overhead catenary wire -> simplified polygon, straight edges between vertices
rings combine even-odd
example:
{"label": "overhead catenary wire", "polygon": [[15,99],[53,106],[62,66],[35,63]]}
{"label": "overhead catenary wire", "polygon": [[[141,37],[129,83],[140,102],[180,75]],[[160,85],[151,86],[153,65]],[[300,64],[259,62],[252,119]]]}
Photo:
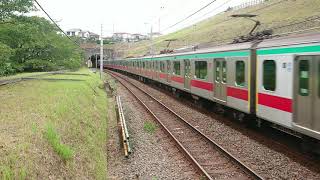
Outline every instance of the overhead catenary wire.
{"label": "overhead catenary wire", "polygon": [[213,13],[213,12],[227,4],[231,1],[233,0],[228,0],[226,1],[222,4],[211,10],[203,15],[196,20],[198,20],[208,15],[209,14]]}
{"label": "overhead catenary wire", "polygon": [[60,27],[51,17],[44,9],[37,0],[34,0],[34,1],[40,8],[47,16],[51,21],[64,35],[71,41],[75,44],[80,47],[80,45],[69,37]]}
{"label": "overhead catenary wire", "polygon": [[209,3],[202,7],[198,10],[189,15],[183,19],[168,27],[160,31],[161,32],[165,31],[172,28],[173,27],[179,24],[193,16],[198,13],[212,4],[218,0],[214,0],[210,2]]}
{"label": "overhead catenary wire", "polygon": [[[250,11],[246,12],[248,13],[251,13],[260,11],[274,6],[284,2],[288,0],[281,0],[277,2],[276,2],[260,8]],[[214,24],[216,26],[223,23],[227,22],[231,20],[235,20],[235,18],[229,18],[225,19],[221,21]],[[227,3],[222,4],[221,6],[219,6],[216,8],[214,9],[217,9],[221,7]],[[189,32],[191,33],[188,33],[184,36],[187,36],[193,33],[194,32]],[[142,48],[138,48],[141,49],[145,47],[140,47]]]}
{"label": "overhead catenary wire", "polygon": [[[320,19],[320,16],[317,15],[315,16],[306,17],[305,20],[297,22],[295,20],[295,22],[279,26],[274,26],[268,28],[270,29],[280,29],[286,27],[288,27],[304,23],[313,21],[318,20]],[[252,10],[245,12],[247,13],[251,13],[258,12],[265,9],[275,6],[287,1],[288,0],[280,0],[276,2],[275,2],[257,9]],[[315,29],[320,29],[319,27],[315,27],[308,29],[304,29],[297,31],[286,32],[284,33],[274,35],[274,36],[278,36],[279,35],[283,36],[287,34],[291,34],[295,33],[302,32]],[[218,42],[224,43],[226,40],[231,40],[237,37],[231,37],[223,39],[212,39],[215,37],[212,37],[211,41],[207,43]],[[233,18],[228,18],[226,19],[221,21],[215,24],[215,26],[219,24],[224,23],[231,20],[236,20]],[[146,46],[141,46],[133,49],[138,50],[146,48],[151,45],[144,45]],[[153,45],[155,45],[160,43],[162,42],[154,42]],[[190,32],[185,35],[187,36],[193,33],[194,32]],[[124,51],[126,51],[125,49]]]}
{"label": "overhead catenary wire", "polygon": [[[272,3],[263,7],[249,11],[246,13],[251,13],[260,11],[274,6],[282,3],[288,0],[281,0],[279,1],[278,1],[274,3]],[[216,26],[223,23],[227,22],[231,20],[235,20],[235,18],[229,18],[225,19],[221,21],[214,24]],[[151,45],[143,45],[145,46],[141,46],[133,49],[137,50],[141,50],[149,47]],[[184,35],[187,36],[188,36],[195,32],[190,32],[186,34]],[[161,43],[163,42],[155,42],[152,45],[155,45]],[[227,3],[225,3],[220,6],[214,9],[217,9],[221,7]],[[228,39],[223,39],[225,40],[231,39],[230,40],[232,40],[232,39],[233,38],[228,38]],[[213,36],[211,39],[211,43],[213,40]],[[211,12],[213,11],[212,9]],[[125,51],[127,50],[122,50]]]}

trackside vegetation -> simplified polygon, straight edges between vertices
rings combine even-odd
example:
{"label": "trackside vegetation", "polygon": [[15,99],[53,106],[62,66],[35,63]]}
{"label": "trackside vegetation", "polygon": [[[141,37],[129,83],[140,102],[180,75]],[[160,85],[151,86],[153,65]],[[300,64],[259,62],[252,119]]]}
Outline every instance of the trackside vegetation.
{"label": "trackside vegetation", "polygon": [[106,154],[107,130],[107,98],[102,81],[100,80],[99,75],[86,69],[82,69],[68,74],[48,75],[42,77],[53,79],[55,80],[35,80],[25,81],[0,87],[0,107],[1,111],[0,116],[0,179],[44,179],[48,178],[55,179],[105,179],[107,176],[107,158]]}
{"label": "trackside vegetation", "polygon": [[69,146],[62,144],[59,136],[57,132],[51,124],[48,124],[46,128],[45,135],[45,137],[53,148],[56,153],[65,161],[71,159],[74,153]]}
{"label": "trackside vegetation", "polygon": [[148,121],[144,123],[144,128],[143,126],[144,130],[145,131],[150,134],[154,134],[154,132],[155,132],[157,128],[156,124],[150,121]]}
{"label": "trackside vegetation", "polygon": [[22,14],[37,10],[33,7],[33,0],[1,0],[0,5],[0,77],[22,72],[49,71],[65,69],[78,69],[81,65],[83,57],[83,54],[79,47],[60,32],[56,26],[44,18],[33,16],[26,16]]}

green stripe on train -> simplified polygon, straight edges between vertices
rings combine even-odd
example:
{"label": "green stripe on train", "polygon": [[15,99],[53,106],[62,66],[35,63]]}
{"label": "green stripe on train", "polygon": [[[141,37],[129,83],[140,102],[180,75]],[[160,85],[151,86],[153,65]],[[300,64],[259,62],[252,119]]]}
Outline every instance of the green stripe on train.
{"label": "green stripe on train", "polygon": [[259,55],[264,55],[281,54],[298,53],[318,52],[320,52],[320,46],[318,45],[316,46],[308,46],[296,47],[282,48],[278,48],[266,49],[258,50],[257,53]]}
{"label": "green stripe on train", "polygon": [[194,54],[186,55],[174,56],[160,57],[150,58],[132,59],[133,60],[173,60],[190,59],[204,59],[215,58],[232,57],[238,57],[249,56],[249,51],[230,51],[230,52],[212,53]]}

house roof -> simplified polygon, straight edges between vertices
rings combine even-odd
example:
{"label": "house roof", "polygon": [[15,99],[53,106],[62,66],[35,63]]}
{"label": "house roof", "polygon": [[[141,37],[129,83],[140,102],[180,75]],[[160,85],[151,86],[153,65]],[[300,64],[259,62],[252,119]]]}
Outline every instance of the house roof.
{"label": "house roof", "polygon": [[88,31],[90,35],[99,36],[98,34]]}
{"label": "house roof", "polygon": [[78,28],[74,28],[72,29],[66,30],[70,32],[82,31],[82,30]]}
{"label": "house roof", "polygon": [[129,34],[131,33],[122,32],[118,32],[113,34],[121,34],[119,35],[124,34]]}

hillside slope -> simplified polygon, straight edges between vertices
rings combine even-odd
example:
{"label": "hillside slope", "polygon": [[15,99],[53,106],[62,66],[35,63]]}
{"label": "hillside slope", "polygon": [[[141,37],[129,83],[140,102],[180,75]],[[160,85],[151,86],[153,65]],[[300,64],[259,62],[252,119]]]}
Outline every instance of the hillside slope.
{"label": "hillside slope", "polygon": [[[267,1],[259,5],[234,11],[230,11],[221,13],[198,23],[193,26],[188,27],[173,33],[156,38],[153,41],[153,47],[155,54],[159,54],[159,51],[165,48],[167,44],[166,39],[178,39],[170,44],[170,48],[173,49],[180,48],[185,46],[194,45],[206,46],[227,43],[231,42],[234,37],[248,34],[248,33],[254,25],[254,22],[241,18],[235,18],[229,17],[233,14],[249,13],[259,15],[254,19],[261,21],[261,26],[256,30],[259,31],[266,29],[273,29],[274,34],[278,34],[312,28],[320,26],[320,14],[319,10],[320,4],[320,0],[267,0]],[[139,56],[147,54],[150,50],[150,40],[133,43],[121,43],[113,45],[118,57]],[[316,28],[308,31],[320,31],[320,29]]]}

